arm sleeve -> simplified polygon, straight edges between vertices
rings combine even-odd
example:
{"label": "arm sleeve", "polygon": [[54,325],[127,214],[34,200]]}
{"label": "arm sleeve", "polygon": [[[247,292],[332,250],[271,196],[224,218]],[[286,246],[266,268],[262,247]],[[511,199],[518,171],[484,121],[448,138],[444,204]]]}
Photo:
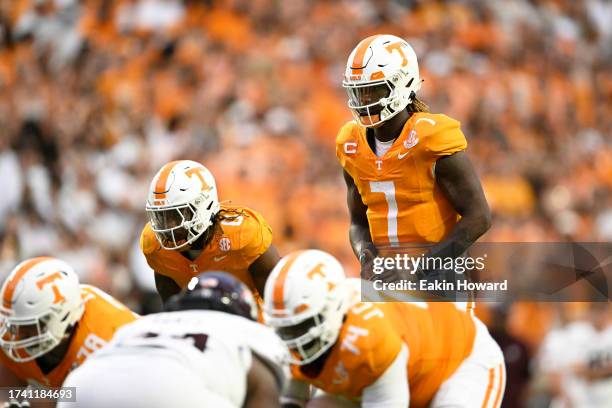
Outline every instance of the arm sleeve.
{"label": "arm sleeve", "polygon": [[403,344],[401,350],[392,363],[378,379],[368,387],[364,388],[362,396],[362,408],[389,408],[408,407],[410,398],[407,369],[409,352],[407,346]]}

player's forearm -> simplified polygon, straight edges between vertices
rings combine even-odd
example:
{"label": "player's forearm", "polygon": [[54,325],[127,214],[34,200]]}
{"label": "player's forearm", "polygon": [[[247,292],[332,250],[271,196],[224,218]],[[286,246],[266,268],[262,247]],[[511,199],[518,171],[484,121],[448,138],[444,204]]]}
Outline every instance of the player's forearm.
{"label": "player's forearm", "polygon": [[349,235],[352,248],[355,255],[361,261],[361,257],[365,252],[369,252],[369,255],[376,256],[377,253],[376,248],[372,241],[369,229],[367,225],[352,223],[349,229]]}
{"label": "player's forearm", "polygon": [[259,295],[263,296],[265,285],[268,277],[271,272],[280,259],[278,251],[274,245],[270,245],[266,251],[250,265],[248,269]]}
{"label": "player's forearm", "polygon": [[155,278],[156,288],[164,304],[169,298],[175,294],[179,293],[181,289],[179,285],[175,281],[168,277],[157,273],[155,273]]}
{"label": "player's forearm", "polygon": [[454,258],[461,256],[472,245],[490,228],[491,220],[489,215],[483,214],[484,215],[465,216],[457,223],[450,234],[446,239],[430,248],[425,257],[438,258],[445,258],[449,257]]}
{"label": "player's forearm", "polygon": [[367,216],[367,209],[352,178],[345,170],[343,174],[347,187],[347,205],[349,209],[351,224],[349,230],[349,235],[352,248],[355,255],[360,261],[362,265],[366,261],[371,261],[371,259],[362,259],[364,255],[368,258],[375,256],[377,252],[371,238]]}
{"label": "player's forearm", "polygon": [[260,358],[253,354],[252,364],[247,377],[247,397],[244,406],[246,408],[280,408],[281,404],[280,400],[281,394],[282,378],[278,378],[274,375],[275,370],[265,364]]}
{"label": "player's forearm", "polygon": [[427,256],[444,258],[449,257],[455,258],[461,255],[481,236],[491,227],[491,213],[478,177],[467,155],[463,152],[459,152],[442,158],[436,162],[435,170],[436,180],[452,206],[462,217],[453,229],[448,237],[431,248]]}

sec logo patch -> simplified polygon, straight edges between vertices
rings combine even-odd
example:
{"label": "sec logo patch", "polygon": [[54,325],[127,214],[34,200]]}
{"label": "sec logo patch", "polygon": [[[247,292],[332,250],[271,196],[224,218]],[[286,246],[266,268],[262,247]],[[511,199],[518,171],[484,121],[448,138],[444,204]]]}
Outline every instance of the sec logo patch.
{"label": "sec logo patch", "polygon": [[231,246],[231,242],[229,238],[225,237],[219,241],[219,247],[221,251],[226,252],[230,250]]}

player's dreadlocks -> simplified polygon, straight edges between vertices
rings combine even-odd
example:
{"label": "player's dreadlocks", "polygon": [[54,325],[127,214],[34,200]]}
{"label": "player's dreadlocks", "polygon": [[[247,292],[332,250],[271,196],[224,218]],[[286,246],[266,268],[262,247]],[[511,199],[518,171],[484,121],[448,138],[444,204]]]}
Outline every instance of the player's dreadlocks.
{"label": "player's dreadlocks", "polygon": [[412,99],[412,103],[409,104],[406,109],[411,113],[424,112],[425,112],[429,113],[430,111],[429,106],[425,103],[413,95]]}

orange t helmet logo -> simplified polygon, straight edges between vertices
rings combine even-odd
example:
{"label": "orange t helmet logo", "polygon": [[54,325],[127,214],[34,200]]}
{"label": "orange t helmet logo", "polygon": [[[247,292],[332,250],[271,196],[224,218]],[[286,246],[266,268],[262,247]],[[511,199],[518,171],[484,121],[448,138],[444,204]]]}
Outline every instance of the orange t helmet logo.
{"label": "orange t helmet logo", "polygon": [[393,51],[397,51],[400,55],[402,59],[402,67],[406,66],[408,64],[408,60],[403,50],[403,47],[405,47],[405,43],[399,41],[394,43],[393,43],[385,47],[389,53],[392,53]]}
{"label": "orange t helmet logo", "polygon": [[58,286],[54,282],[55,280],[63,278],[61,272],[56,272],[52,274],[37,281],[36,285],[38,289],[42,289],[48,284],[52,285],[52,289],[55,297],[53,303],[55,304],[62,303],[66,300],[59,290]]}
{"label": "orange t helmet logo", "polygon": [[185,174],[189,177],[190,177],[195,174],[199,179],[201,183],[201,189],[202,191],[210,189],[210,187],[206,182],[204,177],[202,168],[198,167],[195,167],[191,169],[186,171]]}

